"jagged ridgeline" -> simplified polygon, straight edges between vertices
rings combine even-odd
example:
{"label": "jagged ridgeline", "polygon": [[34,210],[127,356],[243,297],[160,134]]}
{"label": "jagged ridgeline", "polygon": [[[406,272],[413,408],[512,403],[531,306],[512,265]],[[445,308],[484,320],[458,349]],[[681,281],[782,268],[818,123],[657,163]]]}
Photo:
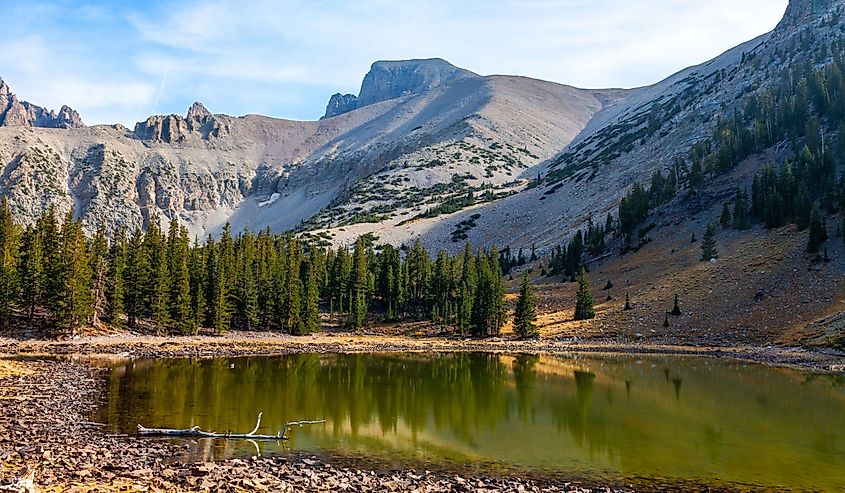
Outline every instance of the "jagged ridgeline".
{"label": "jagged ridgeline", "polygon": [[80,220],[69,213],[60,222],[52,206],[33,224],[23,228],[16,222],[5,198],[0,203],[0,251],[3,261],[0,272],[0,325],[20,331],[46,326],[56,331],[72,331],[81,326],[106,324],[166,332],[196,333],[201,327],[223,332],[231,329],[282,330],[296,335],[317,332],[322,325],[321,306],[329,321],[359,330],[373,320],[390,321],[427,320],[463,334],[498,335],[506,316],[500,254],[495,249],[474,251],[468,244],[459,255],[450,256],[441,250],[434,261],[418,242],[403,255],[390,245],[374,248],[372,236],[359,238],[351,251],[344,247],[333,249],[264,231],[255,234],[247,230],[233,237],[228,224],[218,239],[210,237],[205,244],[191,243],[186,229],[173,220],[164,232],[151,220],[148,230],[127,235],[121,231],[109,239],[102,229],[87,239]]}
{"label": "jagged ridgeline", "polygon": [[[707,204],[729,202],[730,225],[743,229],[760,220],[770,227],[787,222],[806,225],[816,202],[823,218],[838,207],[841,105],[840,85],[843,51],[843,0],[792,0],[778,27],[705,63],[684,70],[656,84],[636,89],[585,90],[521,77],[479,75],[437,59],[374,62],[356,95],[334,95],[320,121],[300,122],[253,115],[238,117],[216,114],[197,103],[184,115],[156,115],[128,130],[120,125],[54,129],[41,126],[59,126],[39,117],[8,118],[0,127],[0,192],[8,198],[16,218],[29,225],[52,203],[61,216],[73,207],[89,235],[103,227],[110,235],[122,228],[146,227],[152,218],[177,219],[193,236],[219,235],[227,222],[232,228],[307,233],[337,247],[370,233],[381,243],[398,245],[419,239],[429,250],[459,251],[464,242],[536,249],[545,254],[573,241],[577,232],[593,257],[614,243],[601,223],[610,214],[624,240],[623,248],[636,249],[661,229],[649,217],[656,207],[669,212],[680,205],[701,213]],[[5,106],[15,114],[34,107],[18,102],[5,87]],[[723,176],[735,177],[736,190],[722,191],[716,182]],[[578,273],[572,261],[561,267],[557,251],[557,271]]]}
{"label": "jagged ridgeline", "polygon": [[619,210],[620,227],[629,240],[637,227],[645,221],[651,210],[671,200],[679,185],[693,195],[707,187],[708,180],[730,173],[750,156],[759,155],[770,162],[757,171],[748,187],[737,187],[731,201],[723,203],[722,226],[740,230],[750,228],[752,219],[761,221],[767,228],[776,228],[792,222],[802,231],[813,223],[807,249],[814,253],[818,251],[819,224],[823,213],[829,214],[845,209],[845,176],[839,171],[845,158],[845,38],[820,39],[808,32],[798,37],[777,59],[788,68],[775,72],[774,66],[760,76],[772,82],[751,92],[740,109],[734,109],[732,114],[719,116],[711,136],[692,146],[685,157],[677,157],[667,177],[656,171],[647,192],[638,182],[622,200]]}

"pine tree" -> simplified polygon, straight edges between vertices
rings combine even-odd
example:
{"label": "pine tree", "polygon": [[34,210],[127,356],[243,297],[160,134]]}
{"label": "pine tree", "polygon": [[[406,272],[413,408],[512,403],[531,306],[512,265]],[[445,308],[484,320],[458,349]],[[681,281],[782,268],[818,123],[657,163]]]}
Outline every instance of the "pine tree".
{"label": "pine tree", "polygon": [[147,279],[146,296],[146,309],[153,321],[157,332],[162,333],[166,332],[170,327],[171,322],[169,309],[171,286],[165,236],[161,232],[158,216],[153,215],[150,219],[146,234],[144,236],[144,245],[149,261],[149,275]]}
{"label": "pine tree", "polygon": [[477,285],[474,303],[473,324],[473,333],[478,336],[498,336],[501,328],[505,321],[504,288],[498,256],[498,252],[494,249],[486,253],[479,252],[476,258]]}
{"label": "pine tree", "polygon": [[589,285],[589,281],[586,274],[586,270],[582,268],[578,280],[579,286],[576,297],[575,320],[582,320],[591,319],[595,317],[593,296]]}
{"label": "pine tree", "polygon": [[733,228],[739,230],[744,230],[750,227],[749,213],[750,214],[747,195],[746,191],[739,188],[737,188],[734,201],[733,220]]}
{"label": "pine tree", "polygon": [[18,299],[19,292],[18,275],[19,245],[20,238],[18,226],[14,223],[7,199],[3,197],[0,201],[0,327],[7,328],[11,321],[14,307]]}
{"label": "pine tree", "polygon": [[73,211],[69,211],[62,226],[60,255],[61,263],[59,282],[60,288],[56,315],[57,325],[74,330],[90,320],[92,311],[91,286],[91,274],[86,246],[86,240],[82,227],[81,220],[73,220]]}
{"label": "pine tree", "polygon": [[669,314],[667,313],[664,314],[664,319],[663,326],[665,327],[669,327],[670,325],[668,317]]}
{"label": "pine tree", "polygon": [[516,333],[522,338],[538,337],[539,333],[535,324],[537,316],[536,315],[535,304],[531,284],[527,273],[524,273],[522,285],[516,305],[514,319],[514,325]]}
{"label": "pine tree", "polygon": [[295,334],[306,334],[318,332],[320,327],[319,300],[319,282],[317,268],[313,259],[313,254],[304,263],[303,268],[304,280],[302,286],[300,325]]}
{"label": "pine tree", "polygon": [[107,284],[109,267],[108,262],[109,248],[103,229],[98,229],[91,242],[89,250],[89,267],[91,274],[91,296],[92,302],[90,324],[94,326],[98,325],[101,317],[105,316],[107,308]]}
{"label": "pine tree", "polygon": [[124,273],[127,261],[127,242],[124,230],[120,229],[114,236],[109,252],[108,270],[106,288],[106,295],[107,305],[106,318],[113,325],[117,326],[121,324],[121,318],[125,311],[124,296],[125,298]]}
{"label": "pine tree", "polygon": [[700,161],[694,159],[689,172],[688,178],[689,186],[692,191],[696,191],[700,186],[703,180],[703,172],[702,167]]}
{"label": "pine tree", "polygon": [[170,280],[169,313],[174,326],[181,332],[185,334],[193,333],[196,328],[196,323],[191,294],[191,279],[189,265],[189,241],[187,231],[184,227],[180,228],[171,227],[170,234],[173,238],[169,240],[171,253],[170,270]]}
{"label": "pine tree", "polygon": [[727,229],[731,224],[731,212],[727,202],[723,203],[722,212],[720,218],[720,223],[723,229]]}
{"label": "pine tree", "polygon": [[718,258],[718,254],[715,239],[715,226],[709,223],[705,230],[701,246],[701,251],[702,251],[700,259],[702,261],[709,261],[713,259]]}
{"label": "pine tree", "polygon": [[138,228],[130,240],[127,247],[127,258],[123,281],[125,289],[124,299],[129,327],[135,329],[138,319],[143,316],[145,293],[147,289],[149,272],[149,261],[148,254],[143,244],[143,234]]}
{"label": "pine tree", "polygon": [[461,274],[458,291],[458,329],[460,333],[465,335],[470,331],[472,324],[472,316],[474,308],[474,301],[477,288],[476,262],[470,245],[466,243],[463,254]]}
{"label": "pine tree", "polygon": [[822,244],[828,239],[828,235],[825,223],[820,211],[818,205],[815,205],[812,210],[810,217],[809,230],[809,235],[807,248],[807,252],[812,253],[818,253]]}
{"label": "pine tree", "polygon": [[55,206],[51,204],[38,220],[37,227],[42,239],[43,263],[44,294],[43,298],[44,304],[51,314],[55,318],[62,308],[63,280],[62,240]]}
{"label": "pine tree", "polygon": [[627,311],[632,309],[630,302],[630,298],[629,293],[626,292],[625,303],[623,310]]}
{"label": "pine tree", "polygon": [[[365,325],[367,309],[367,298],[368,276],[366,249],[363,238],[358,238],[355,244],[353,255],[353,263],[352,276],[353,290],[351,299],[352,303],[350,326],[355,329],[360,329]],[[420,291],[417,294],[422,297],[424,292]]]}
{"label": "pine tree", "polygon": [[44,303],[46,279],[44,274],[42,233],[35,227],[29,227],[24,233],[21,244],[21,256],[19,277],[21,288],[21,300],[28,319],[33,321],[36,308]]}
{"label": "pine tree", "polygon": [[672,311],[669,313],[674,316],[679,316],[682,314],[681,310],[679,306],[679,298],[677,294],[675,294],[674,301],[674,305]]}

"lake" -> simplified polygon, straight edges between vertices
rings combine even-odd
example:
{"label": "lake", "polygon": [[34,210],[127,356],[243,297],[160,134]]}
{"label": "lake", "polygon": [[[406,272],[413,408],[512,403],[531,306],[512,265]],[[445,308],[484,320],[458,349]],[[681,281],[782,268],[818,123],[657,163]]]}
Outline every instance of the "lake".
{"label": "lake", "polygon": [[642,478],[720,485],[805,490],[845,490],[845,381],[842,376],[822,375],[716,358],[627,355],[551,356],[456,352],[450,353],[302,354],[268,357],[197,359],[137,359],[114,365],[109,374],[108,394],[99,415],[111,432],[134,434],[137,423],[150,427],[186,428],[196,425],[211,431],[249,432],[254,427],[257,413],[264,412],[260,433],[278,433],[289,419],[326,419],[325,424],[293,429],[290,441],[186,440],[186,454],[196,460],[303,452],[342,457],[354,461],[395,461],[410,465],[439,464],[449,467],[469,466],[621,482]]}

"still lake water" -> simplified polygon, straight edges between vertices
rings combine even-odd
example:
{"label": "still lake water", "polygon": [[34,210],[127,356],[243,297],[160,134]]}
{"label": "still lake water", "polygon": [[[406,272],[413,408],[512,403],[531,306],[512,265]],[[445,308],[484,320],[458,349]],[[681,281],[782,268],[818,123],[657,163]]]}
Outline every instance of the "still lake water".
{"label": "still lake water", "polygon": [[[272,357],[202,359],[138,359],[113,366],[101,417],[113,432],[134,434],[137,423],[150,427],[186,428],[197,424],[205,430],[247,432],[253,428],[257,413],[264,412],[261,433],[277,433],[289,419],[326,419],[328,423],[295,429],[289,442],[265,441],[258,444],[263,455],[296,451],[412,463],[474,464],[622,481],[628,478],[655,478],[721,484],[742,484],[774,489],[845,491],[845,381],[841,378],[712,358],[616,355],[610,356],[544,356],[479,353],[387,353],[383,354],[303,354]],[[255,455],[256,444],[232,440],[189,440],[188,453],[201,459]]]}

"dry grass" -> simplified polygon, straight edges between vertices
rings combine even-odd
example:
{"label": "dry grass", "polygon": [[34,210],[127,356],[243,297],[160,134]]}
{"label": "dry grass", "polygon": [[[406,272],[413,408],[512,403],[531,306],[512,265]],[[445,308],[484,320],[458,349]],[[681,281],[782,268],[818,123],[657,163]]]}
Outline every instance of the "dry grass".
{"label": "dry grass", "polygon": [[0,380],[9,378],[26,376],[34,373],[26,364],[17,361],[0,359]]}
{"label": "dry grass", "polygon": [[[814,263],[812,257],[804,252],[806,232],[796,232],[792,226],[770,231],[760,228],[742,232],[721,230],[717,236],[720,258],[713,262],[699,262],[700,244],[688,242],[693,230],[700,237],[704,221],[690,225],[666,225],[653,233],[654,241],[637,252],[620,257],[615,256],[591,267],[590,279],[596,303],[596,319],[584,322],[572,321],[577,283],[540,281],[536,285],[539,317],[538,324],[544,337],[561,338],[583,338],[654,339],[682,343],[704,343],[793,344],[804,343],[823,330],[818,327],[808,329],[808,324],[845,310],[845,255],[840,238],[831,239],[827,244],[831,259],[830,263]],[[682,316],[669,318],[670,327],[663,327],[664,314],[672,309],[675,293],[679,296]],[[630,294],[633,310],[623,311],[625,292]],[[612,280],[614,287],[608,291],[602,290],[608,280]]]}

